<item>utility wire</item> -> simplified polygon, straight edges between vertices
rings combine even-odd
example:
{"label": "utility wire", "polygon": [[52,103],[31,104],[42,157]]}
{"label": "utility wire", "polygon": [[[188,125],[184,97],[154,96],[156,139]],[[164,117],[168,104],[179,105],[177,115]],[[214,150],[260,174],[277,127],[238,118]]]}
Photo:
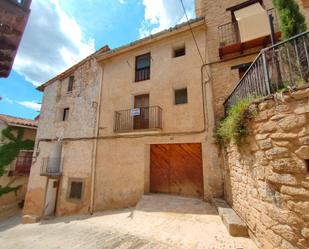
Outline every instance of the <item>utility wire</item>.
{"label": "utility wire", "polygon": [[183,0],[180,0],[183,10],[187,20],[187,22],[190,28],[194,41],[200,57],[203,64],[205,64],[203,57],[198,46],[193,30],[189,21],[189,18],[188,18],[186,10],[184,5]]}

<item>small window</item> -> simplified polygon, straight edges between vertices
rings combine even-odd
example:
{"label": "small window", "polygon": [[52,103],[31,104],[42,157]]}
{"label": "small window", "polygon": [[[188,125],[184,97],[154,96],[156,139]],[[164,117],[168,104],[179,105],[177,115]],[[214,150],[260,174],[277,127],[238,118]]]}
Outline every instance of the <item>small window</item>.
{"label": "small window", "polygon": [[175,58],[178,57],[184,56],[186,54],[186,50],[184,45],[183,47],[181,47],[174,49],[173,57]]}
{"label": "small window", "polygon": [[64,108],[63,111],[62,121],[67,121],[69,117],[69,108]]}
{"label": "small window", "polygon": [[70,191],[69,198],[72,199],[81,200],[82,198],[83,182],[81,181],[71,181],[70,184]]}
{"label": "small window", "polygon": [[183,104],[188,103],[187,94],[187,88],[183,89],[175,90],[175,103],[176,105],[181,104]]}
{"label": "small window", "polygon": [[73,88],[74,78],[74,76],[70,76],[69,79],[68,83],[68,87],[67,92],[72,92]]}
{"label": "small window", "polygon": [[146,80],[150,79],[150,57],[151,59],[150,53],[142,55],[136,57],[135,74],[135,82]]}
{"label": "small window", "polygon": [[238,70],[239,78],[240,79],[242,78],[247,71],[251,65],[252,62],[250,62],[248,63],[236,65],[231,67],[232,70],[236,69]]}

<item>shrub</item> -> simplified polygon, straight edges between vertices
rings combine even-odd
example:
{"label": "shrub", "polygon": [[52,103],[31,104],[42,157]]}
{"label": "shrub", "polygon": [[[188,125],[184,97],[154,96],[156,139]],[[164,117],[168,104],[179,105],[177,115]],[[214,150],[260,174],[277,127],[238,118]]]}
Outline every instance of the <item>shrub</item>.
{"label": "shrub", "polygon": [[247,131],[246,129],[247,123],[250,118],[255,115],[255,111],[249,109],[250,104],[257,98],[255,97],[249,97],[247,98],[238,100],[228,111],[227,115],[224,119],[220,121],[215,131],[215,136],[217,141],[227,143],[234,142],[232,143],[240,144],[243,140],[246,135]]}
{"label": "shrub", "polygon": [[306,31],[307,27],[306,26],[305,17],[300,13],[298,4],[293,0],[273,0],[273,4],[278,12],[279,14],[280,24],[280,28],[283,41],[284,40],[294,36],[302,32]]}

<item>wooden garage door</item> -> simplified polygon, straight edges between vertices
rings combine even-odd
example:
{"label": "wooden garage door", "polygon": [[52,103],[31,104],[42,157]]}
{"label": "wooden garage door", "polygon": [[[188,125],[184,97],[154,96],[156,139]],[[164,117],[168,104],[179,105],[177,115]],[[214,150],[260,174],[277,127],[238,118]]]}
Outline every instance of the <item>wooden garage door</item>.
{"label": "wooden garage door", "polygon": [[156,193],[168,193],[189,196],[203,196],[203,180],[202,161],[201,144],[161,144],[159,145],[151,145],[150,164],[150,191]]}

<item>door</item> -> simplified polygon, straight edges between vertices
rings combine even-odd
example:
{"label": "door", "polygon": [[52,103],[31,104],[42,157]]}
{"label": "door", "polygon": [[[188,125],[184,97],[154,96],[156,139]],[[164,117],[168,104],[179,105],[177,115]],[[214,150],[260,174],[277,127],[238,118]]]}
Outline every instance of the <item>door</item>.
{"label": "door", "polygon": [[203,197],[203,180],[202,159],[201,144],[195,143],[191,144],[171,144],[151,145],[150,164],[150,191],[157,193],[167,193],[188,196],[192,196]]}
{"label": "door", "polygon": [[143,95],[139,95],[135,96],[134,103],[134,108],[139,108],[140,110],[140,115],[135,116],[134,119],[134,129],[148,129],[149,127],[149,95],[147,94]]}
{"label": "door", "polygon": [[44,216],[50,216],[54,215],[56,206],[57,193],[58,185],[58,180],[56,179],[48,179],[48,183],[47,185],[45,201],[44,210]]}

